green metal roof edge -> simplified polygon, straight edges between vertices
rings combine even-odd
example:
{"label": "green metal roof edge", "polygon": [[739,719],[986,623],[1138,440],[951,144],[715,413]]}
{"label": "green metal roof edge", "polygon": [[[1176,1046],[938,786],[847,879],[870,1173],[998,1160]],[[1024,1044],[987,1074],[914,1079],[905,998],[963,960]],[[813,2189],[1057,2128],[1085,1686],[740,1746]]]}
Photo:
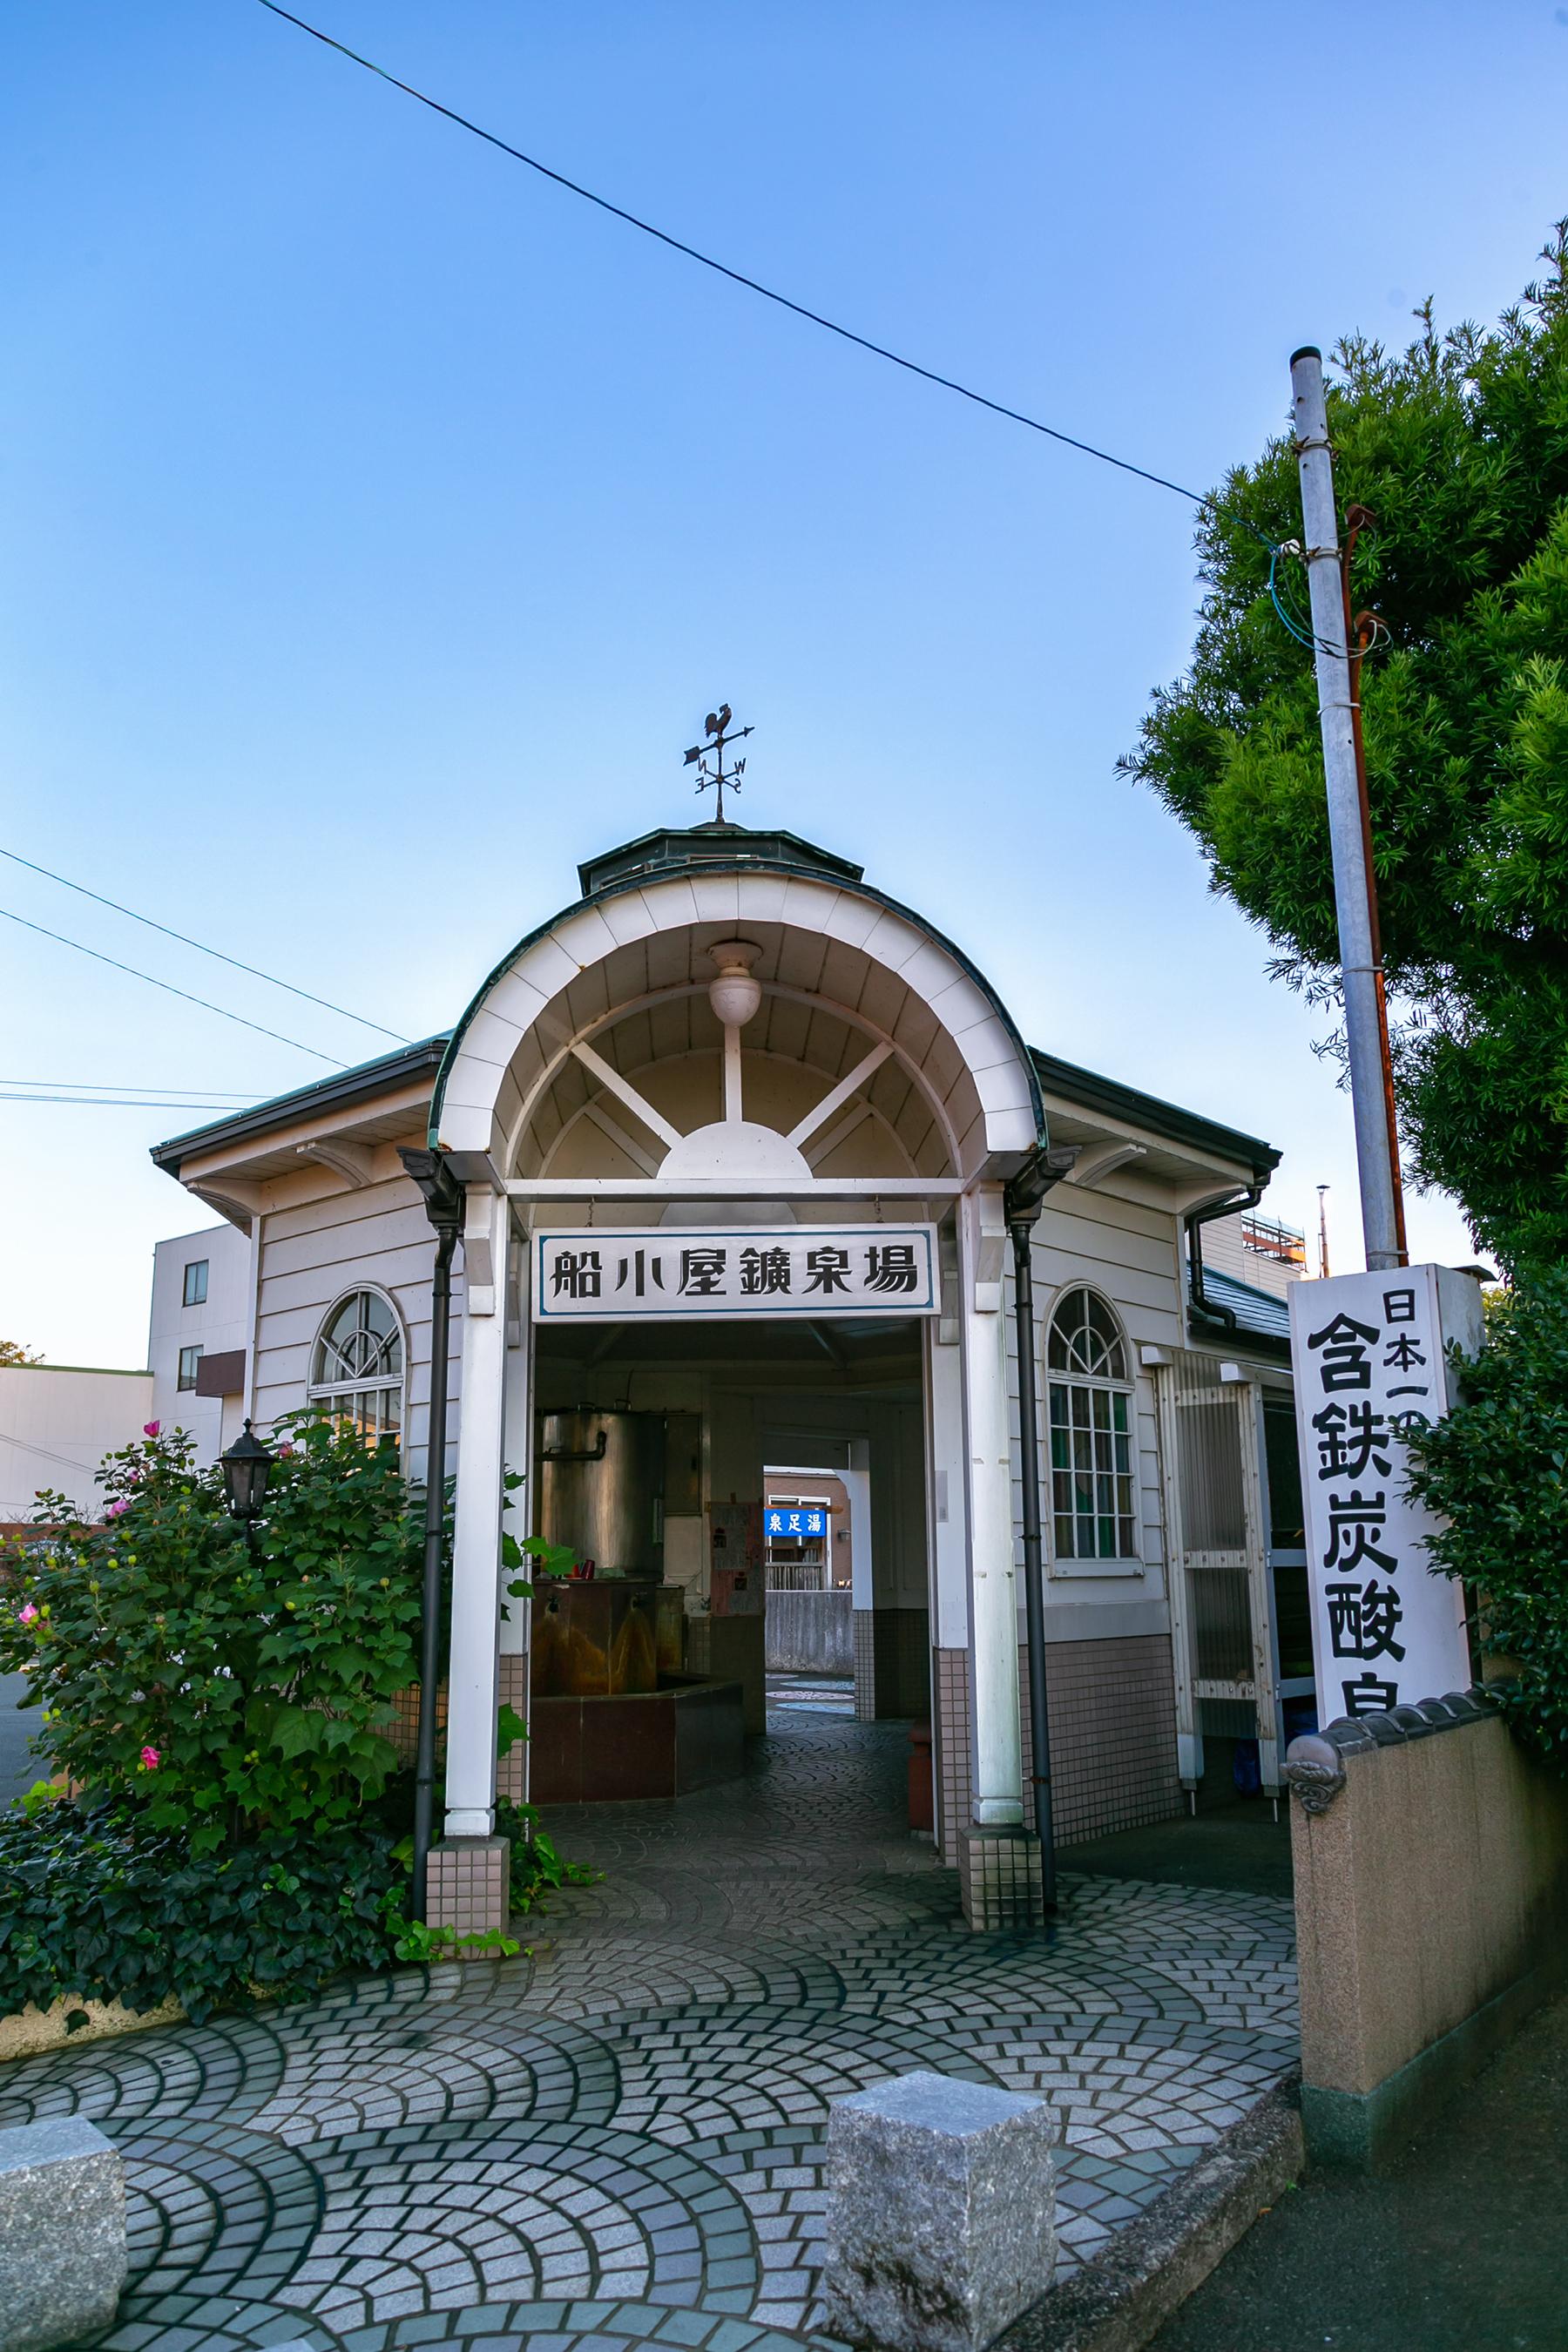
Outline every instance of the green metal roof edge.
{"label": "green metal roof edge", "polygon": [[[1033,1055],[991,983],[960,948],[914,910],[868,883],[826,877],[820,867],[754,857],[700,861],[702,875],[764,872],[821,883],[867,899],[908,920],[947,952],[984,995],[1016,1047],[1028,1079],[1037,1141],[1043,1147],[1047,1139],[1044,1108]],[[616,898],[631,895],[659,877],[644,874],[600,888],[561,910],[523,937],[487,976],[452,1032],[433,1091],[427,1140],[431,1149],[438,1148],[438,1130],[446,1085],[467,1030],[489,992],[524,952],[558,926],[580,913]]]}
{"label": "green metal roof edge", "polygon": [[1280,1150],[1259,1139],[1036,1049],[1030,1049],[1034,1064],[1046,1090],[1064,1096],[1085,1109],[1096,1109],[1145,1128],[1170,1139],[1238,1160],[1263,1175],[1271,1173],[1282,1157]]}
{"label": "green metal roof edge", "polygon": [[177,1175],[182,1160],[198,1148],[247,1139],[279,1123],[281,1118],[313,1108],[329,1109],[360,1100],[389,1085],[419,1076],[423,1070],[437,1066],[447,1042],[443,1032],[390,1054],[349,1068],[331,1077],[268,1099],[241,1112],[182,1134],[150,1148],[150,1156],[157,1166]]}

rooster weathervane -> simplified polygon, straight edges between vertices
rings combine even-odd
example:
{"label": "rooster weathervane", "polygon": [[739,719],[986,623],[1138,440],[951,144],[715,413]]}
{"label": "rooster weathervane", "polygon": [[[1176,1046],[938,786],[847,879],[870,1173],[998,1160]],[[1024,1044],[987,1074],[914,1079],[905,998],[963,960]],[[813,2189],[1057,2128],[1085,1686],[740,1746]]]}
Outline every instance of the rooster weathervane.
{"label": "rooster weathervane", "polygon": [[726,746],[742,740],[754,730],[751,725],[736,730],[731,730],[731,709],[726,702],[705,718],[705,741],[689,748],[684,754],[684,765],[698,765],[700,779],[695,789],[699,794],[714,785],[717,794],[715,824],[724,824],[724,791],[727,784],[733,794],[740,792],[746,763],[744,757],[734,761],[728,772],[723,762]]}

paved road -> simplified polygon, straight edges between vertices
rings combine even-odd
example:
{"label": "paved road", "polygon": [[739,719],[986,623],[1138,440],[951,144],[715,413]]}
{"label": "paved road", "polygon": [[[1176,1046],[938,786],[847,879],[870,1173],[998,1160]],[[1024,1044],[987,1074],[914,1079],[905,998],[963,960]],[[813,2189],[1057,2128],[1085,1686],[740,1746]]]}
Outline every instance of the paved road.
{"label": "paved road", "polygon": [[1568,2330],[1568,1999],[1535,2017],[1392,2173],[1373,2180],[1331,2174],[1310,2175],[1265,2216],[1157,2336],[1149,2352],[1564,2352]]}

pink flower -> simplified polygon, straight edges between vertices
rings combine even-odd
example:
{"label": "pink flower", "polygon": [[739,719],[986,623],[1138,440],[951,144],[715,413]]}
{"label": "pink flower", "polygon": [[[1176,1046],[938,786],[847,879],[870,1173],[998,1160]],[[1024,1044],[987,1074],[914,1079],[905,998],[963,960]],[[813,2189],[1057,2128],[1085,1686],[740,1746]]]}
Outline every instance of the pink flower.
{"label": "pink flower", "polygon": [[143,1434],[150,1439],[156,1439],[161,1433],[161,1422],[154,1420],[143,1425]]}
{"label": "pink flower", "polygon": [[38,1618],[39,1612],[34,1604],[30,1602],[25,1604],[18,1613],[18,1622],[24,1625],[32,1623]]}
{"label": "pink flower", "polygon": [[143,1746],[140,1752],[140,1769],[150,1771],[157,1769],[161,1760],[160,1751],[152,1746]]}
{"label": "pink flower", "polygon": [[119,1517],[129,1507],[128,1499],[121,1498],[109,1504],[106,1507],[104,1515],[106,1518],[113,1518]]}
{"label": "pink flower", "polygon": [[291,1442],[285,1441],[279,1445],[277,1452],[279,1457],[291,1455],[295,1448]]}

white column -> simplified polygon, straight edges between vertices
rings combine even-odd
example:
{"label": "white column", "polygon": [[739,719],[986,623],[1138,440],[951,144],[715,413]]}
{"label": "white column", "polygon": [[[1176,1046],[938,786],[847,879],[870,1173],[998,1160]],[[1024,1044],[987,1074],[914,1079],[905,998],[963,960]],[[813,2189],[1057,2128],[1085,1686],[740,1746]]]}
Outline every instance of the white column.
{"label": "white column", "polygon": [[850,1439],[847,1445],[848,1467],[839,1473],[848,1499],[851,1560],[851,1603],[853,1610],[869,1612],[875,1606],[873,1539],[870,1482],[870,1444],[868,1439]]}
{"label": "white column", "polygon": [[497,1768],[499,1614],[505,1389],[509,1203],[504,1198],[478,1186],[468,1188],[463,1242],[465,1280],[447,1745],[446,1837],[487,1837],[493,1833]]}
{"label": "white column", "polygon": [[[511,1507],[503,1519],[504,1531],[520,1539],[528,1534],[532,1524],[533,1436],[532,1328],[531,1320],[531,1264],[527,1239],[512,1236],[506,1306],[505,1394],[503,1426],[503,1459],[505,1470],[521,1475],[525,1483],[512,1492]],[[500,1624],[500,1647],[502,1654],[524,1653],[530,1646],[531,1603],[525,1600],[510,1600],[505,1604],[509,1613]]]}
{"label": "white column", "polygon": [[1012,1427],[1007,1389],[1004,1268],[1006,1244],[1001,1186],[987,1186],[963,1200],[961,1224],[961,1284],[969,1527],[973,1728],[973,1822],[981,1826],[1018,1826],[1023,1821],[1017,1606],[1013,1537]]}

